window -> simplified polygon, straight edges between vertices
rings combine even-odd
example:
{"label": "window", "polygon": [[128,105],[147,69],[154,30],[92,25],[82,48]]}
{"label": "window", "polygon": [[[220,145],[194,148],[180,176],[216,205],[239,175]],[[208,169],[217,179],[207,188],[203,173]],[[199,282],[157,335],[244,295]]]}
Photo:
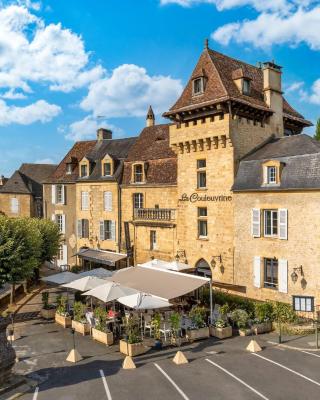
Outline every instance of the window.
{"label": "window", "polygon": [[112,211],[112,192],[108,191],[106,192],[104,192],[104,210],[107,211]]}
{"label": "window", "polygon": [[57,258],[59,261],[63,261],[64,260],[64,256],[63,245],[59,245],[58,253]]}
{"label": "window", "polygon": [[104,163],[103,166],[103,176],[111,176],[111,163]]}
{"label": "window", "polygon": [[204,91],[204,82],[203,77],[201,77],[193,80],[193,95],[195,95],[202,94]]}
{"label": "window", "polygon": [[208,236],[207,221],[207,208],[205,207],[199,207],[198,210],[198,237],[201,238],[205,238]]}
{"label": "window", "polygon": [[314,310],[314,297],[306,296],[293,296],[293,307],[294,311],[298,311],[313,312]]}
{"label": "window", "polygon": [[112,221],[108,220],[104,220],[106,221],[101,221],[101,228],[100,226],[101,232],[101,240],[110,240],[112,237]]}
{"label": "window", "polygon": [[275,166],[268,166],[267,169],[267,183],[270,184],[275,184],[276,182],[276,174],[277,170]]}
{"label": "window", "polygon": [[81,219],[79,220],[78,221],[78,237],[81,238],[89,238],[89,223],[88,219]]}
{"label": "window", "polygon": [[155,230],[151,230],[150,233],[150,250],[154,250],[158,247],[157,246],[156,231]]}
{"label": "window", "polygon": [[267,288],[271,288],[276,289],[278,286],[278,260],[276,259],[265,258],[264,261],[264,287]]}
{"label": "window", "polygon": [[197,160],[197,187],[198,189],[202,189],[206,188],[206,160],[204,159],[200,159],[202,160]]}
{"label": "window", "polygon": [[63,231],[63,215],[59,214],[58,213],[55,217],[56,222],[59,228],[60,233],[64,232]]}
{"label": "window", "polygon": [[56,185],[56,203],[59,204],[63,204],[64,202],[64,185]]}
{"label": "window", "polygon": [[250,80],[248,79],[243,79],[243,86],[242,88],[243,94],[248,95],[250,94]]}
{"label": "window", "polygon": [[81,192],[81,210],[89,210],[89,193],[87,192]]}
{"label": "window", "polygon": [[85,177],[88,176],[88,166],[86,164],[82,164],[80,170],[80,175],[81,177]]}
{"label": "window", "polygon": [[264,236],[277,236],[278,234],[278,211],[276,210],[264,210]]}
{"label": "window", "polygon": [[16,198],[11,198],[10,204],[11,208],[11,212],[15,214],[19,213],[19,200]]}
{"label": "window", "polygon": [[66,174],[68,175],[72,174],[73,167],[71,163],[68,163],[66,169]]}
{"label": "window", "polygon": [[144,206],[144,197],[142,193],[135,193],[133,199],[133,203],[134,209],[141,208],[145,207]]}
{"label": "window", "polygon": [[137,183],[141,183],[143,180],[143,168],[142,164],[136,164],[138,165],[134,165],[134,182]]}

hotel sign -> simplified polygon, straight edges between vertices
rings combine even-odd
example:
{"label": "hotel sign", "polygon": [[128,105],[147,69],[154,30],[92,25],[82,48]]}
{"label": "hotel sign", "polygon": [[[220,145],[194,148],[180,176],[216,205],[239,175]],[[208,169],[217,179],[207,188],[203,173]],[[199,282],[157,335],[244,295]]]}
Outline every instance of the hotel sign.
{"label": "hotel sign", "polygon": [[180,201],[188,201],[192,203],[200,202],[204,201],[207,202],[231,202],[232,200],[232,196],[220,195],[214,195],[200,194],[195,192],[190,195],[184,193],[179,200]]}

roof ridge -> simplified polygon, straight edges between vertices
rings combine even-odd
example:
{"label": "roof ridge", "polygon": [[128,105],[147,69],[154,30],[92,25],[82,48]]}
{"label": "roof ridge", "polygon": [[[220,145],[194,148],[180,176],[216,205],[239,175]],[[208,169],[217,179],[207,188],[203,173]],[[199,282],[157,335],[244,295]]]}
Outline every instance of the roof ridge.
{"label": "roof ridge", "polygon": [[208,48],[209,52],[215,53],[231,60],[236,61],[247,66],[254,68],[257,70],[261,70],[262,69],[254,65],[247,62],[241,60],[234,57],[229,56],[223,53],[217,51],[215,50],[209,49]]}

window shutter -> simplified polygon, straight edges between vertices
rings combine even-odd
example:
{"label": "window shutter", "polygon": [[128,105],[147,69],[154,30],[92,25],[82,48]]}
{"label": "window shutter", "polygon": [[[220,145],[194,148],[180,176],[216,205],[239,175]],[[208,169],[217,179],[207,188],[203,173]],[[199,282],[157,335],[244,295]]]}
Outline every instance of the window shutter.
{"label": "window shutter", "polygon": [[52,214],[51,219],[53,222],[56,222],[56,219],[55,214]]}
{"label": "window shutter", "polygon": [[78,235],[79,238],[82,238],[82,221],[80,218],[77,223],[77,227]]}
{"label": "window shutter", "polygon": [[62,199],[61,203],[64,204],[66,204],[65,201],[66,196],[65,195],[66,188],[65,185],[62,185],[61,191],[62,193]]}
{"label": "window shutter", "polygon": [[111,240],[115,241],[116,239],[116,223],[115,221],[111,221]]}
{"label": "window shutter", "polygon": [[278,228],[279,234],[279,239],[286,240],[288,239],[288,220],[287,216],[288,214],[288,210],[286,209],[279,209],[279,230]]}
{"label": "window shutter", "polygon": [[62,231],[61,233],[65,234],[66,232],[66,215],[62,215]]}
{"label": "window shutter", "polygon": [[261,259],[259,256],[255,256],[253,262],[253,266],[254,272],[253,270],[254,283],[253,281],[254,287],[259,288],[261,287]]}
{"label": "window shutter", "polygon": [[84,210],[89,210],[89,193],[87,192],[81,192],[81,209]]}
{"label": "window shutter", "polygon": [[63,264],[68,264],[68,258],[67,245],[62,245],[63,253]]}
{"label": "window shutter", "polygon": [[263,166],[263,185],[266,185],[268,182],[268,176],[267,178],[268,171],[267,166]]}
{"label": "window shutter", "polygon": [[278,264],[279,284],[279,292],[284,293],[288,293],[288,264],[287,260],[283,259],[279,259]]}
{"label": "window shutter", "polygon": [[100,241],[101,241],[105,240],[104,229],[104,221],[100,221],[99,223],[100,237]]}
{"label": "window shutter", "polygon": [[52,204],[56,204],[56,185],[52,185]]}
{"label": "window shutter", "polygon": [[252,236],[255,237],[260,237],[261,235],[261,216],[260,209],[252,209],[251,231]]}
{"label": "window shutter", "polygon": [[109,192],[104,192],[104,207],[105,211],[112,211],[112,192],[108,191]]}

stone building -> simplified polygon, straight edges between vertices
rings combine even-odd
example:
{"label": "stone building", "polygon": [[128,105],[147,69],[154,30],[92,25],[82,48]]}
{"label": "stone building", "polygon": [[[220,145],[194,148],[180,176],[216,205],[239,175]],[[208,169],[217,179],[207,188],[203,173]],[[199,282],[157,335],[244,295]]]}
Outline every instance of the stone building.
{"label": "stone building", "polygon": [[0,212],[1,212],[10,217],[36,217],[41,218],[43,215],[43,183],[52,173],[55,169],[57,165],[39,164],[22,164],[19,169],[15,171],[9,179],[1,178],[2,185],[0,187]]}

